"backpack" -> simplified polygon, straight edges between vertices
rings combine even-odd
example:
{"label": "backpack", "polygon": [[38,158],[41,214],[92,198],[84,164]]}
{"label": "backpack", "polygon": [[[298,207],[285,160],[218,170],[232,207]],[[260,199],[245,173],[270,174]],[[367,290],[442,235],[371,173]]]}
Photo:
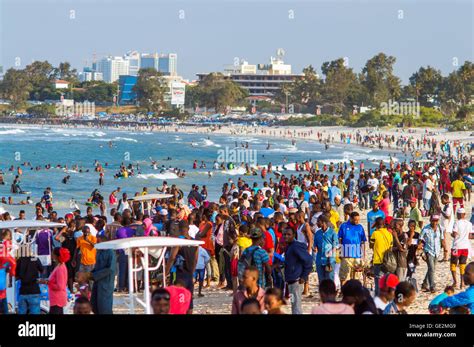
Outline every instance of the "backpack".
{"label": "backpack", "polygon": [[390,247],[384,254],[383,257],[383,262],[381,266],[382,271],[386,273],[395,273],[396,270],[398,265],[397,258],[395,254]]}
{"label": "backpack", "polygon": [[252,251],[243,253],[239,261],[243,264],[244,268],[244,269],[249,267],[251,266],[255,266],[254,253],[261,247],[255,247]]}

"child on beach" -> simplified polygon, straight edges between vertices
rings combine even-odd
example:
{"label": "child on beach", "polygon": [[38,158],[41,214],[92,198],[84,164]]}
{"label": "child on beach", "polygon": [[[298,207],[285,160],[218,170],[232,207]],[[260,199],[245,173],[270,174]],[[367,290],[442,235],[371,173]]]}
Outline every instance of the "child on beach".
{"label": "child on beach", "polygon": [[90,273],[88,272],[77,272],[76,275],[75,293],[75,295],[76,299],[80,297],[84,297],[90,300],[91,296],[90,285],[89,287]]}
{"label": "child on beach", "polygon": [[447,314],[447,311],[438,304],[446,298],[453,295],[455,291],[453,286],[446,286],[444,292],[438,295],[429,303],[428,309],[431,315],[432,314]]}
{"label": "child on beach", "polygon": [[196,267],[196,275],[199,286],[198,289],[198,297],[202,297],[204,296],[202,293],[203,284],[205,276],[205,271],[206,267],[210,260],[210,257],[208,253],[203,247],[199,246],[198,249],[198,259]]}

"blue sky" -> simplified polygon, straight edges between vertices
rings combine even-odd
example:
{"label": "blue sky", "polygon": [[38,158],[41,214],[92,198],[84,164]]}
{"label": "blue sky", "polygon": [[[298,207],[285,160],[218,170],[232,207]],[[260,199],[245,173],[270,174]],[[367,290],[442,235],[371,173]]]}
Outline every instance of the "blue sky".
{"label": "blue sky", "polygon": [[[348,57],[350,66],[358,73],[367,60],[379,52],[396,56],[395,72],[406,83],[410,75],[421,66],[432,65],[446,74],[454,70],[453,59],[461,64],[466,60],[474,60],[474,36],[473,4],[472,0],[305,0],[239,0],[0,0],[0,57],[4,70],[15,65],[15,58],[20,57],[21,68],[35,60],[47,60],[54,64],[67,60],[81,71],[87,59],[90,65],[94,53],[99,57],[107,54],[120,55],[130,50],[145,52],[176,52],[178,56],[178,73],[193,80],[196,72],[222,71],[224,64],[231,64],[236,56],[252,63],[266,63],[280,46],[286,51],[285,61],[293,65],[293,72],[301,72],[302,68],[312,63],[319,71],[323,62],[341,57]],[[76,18],[69,18],[72,10]]]}

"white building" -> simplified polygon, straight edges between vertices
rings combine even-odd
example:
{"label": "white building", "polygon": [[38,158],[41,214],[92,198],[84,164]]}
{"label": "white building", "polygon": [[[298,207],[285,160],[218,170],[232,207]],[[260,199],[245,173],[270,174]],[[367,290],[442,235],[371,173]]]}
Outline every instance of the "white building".
{"label": "white building", "polygon": [[103,75],[101,72],[89,71],[78,72],[78,78],[80,82],[91,81],[102,81],[103,79]]}
{"label": "white building", "polygon": [[129,65],[130,61],[118,56],[114,57],[110,56],[105,58],[104,58],[97,62],[97,72],[103,73],[103,80],[108,83],[112,83],[118,80],[120,75],[129,75]]}
{"label": "white building", "polygon": [[68,82],[64,80],[56,80],[55,83],[55,88],[58,89],[67,89],[69,86],[69,82]]}
{"label": "white building", "polygon": [[140,68],[140,62],[141,58],[139,53],[136,51],[129,51],[124,55],[124,59],[129,61],[129,71],[128,75],[137,76]]}

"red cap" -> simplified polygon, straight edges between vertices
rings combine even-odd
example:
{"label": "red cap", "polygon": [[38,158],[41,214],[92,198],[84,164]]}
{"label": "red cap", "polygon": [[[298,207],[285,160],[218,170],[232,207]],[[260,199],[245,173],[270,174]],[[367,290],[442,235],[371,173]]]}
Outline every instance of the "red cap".
{"label": "red cap", "polygon": [[417,198],[413,197],[410,199],[410,202],[415,202],[416,203],[417,202]]}
{"label": "red cap", "polygon": [[67,213],[65,216],[65,219],[69,219],[69,218],[73,219],[74,217],[75,216],[71,213]]}
{"label": "red cap", "polygon": [[389,274],[382,276],[379,280],[379,287],[380,289],[391,288],[395,289],[396,287],[399,283],[400,282],[397,276],[393,274]]}
{"label": "red cap", "polygon": [[391,216],[387,216],[385,219],[385,224],[389,225],[392,221],[393,219],[393,217]]}

